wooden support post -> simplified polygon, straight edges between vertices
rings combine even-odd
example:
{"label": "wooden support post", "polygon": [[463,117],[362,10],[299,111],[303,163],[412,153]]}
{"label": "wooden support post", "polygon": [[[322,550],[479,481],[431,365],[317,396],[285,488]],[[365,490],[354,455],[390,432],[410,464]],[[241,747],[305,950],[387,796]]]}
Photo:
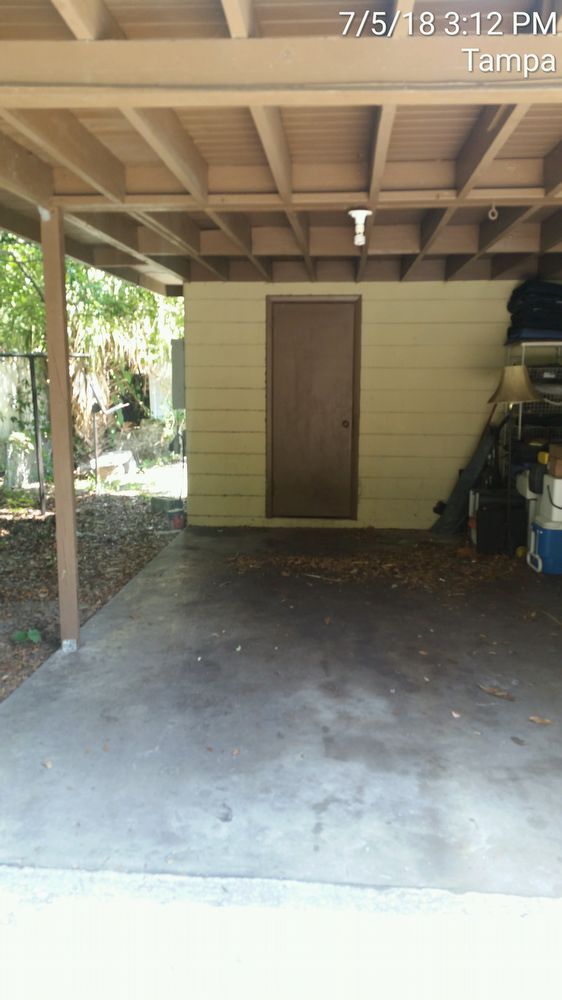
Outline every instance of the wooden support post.
{"label": "wooden support post", "polygon": [[64,237],[61,211],[56,207],[49,211],[41,210],[41,234],[43,255],[50,411],[55,490],[57,564],[58,574],[61,640],[63,651],[76,651],[79,641],[79,616],[77,550],[74,484],[73,437],[71,413],[65,282]]}

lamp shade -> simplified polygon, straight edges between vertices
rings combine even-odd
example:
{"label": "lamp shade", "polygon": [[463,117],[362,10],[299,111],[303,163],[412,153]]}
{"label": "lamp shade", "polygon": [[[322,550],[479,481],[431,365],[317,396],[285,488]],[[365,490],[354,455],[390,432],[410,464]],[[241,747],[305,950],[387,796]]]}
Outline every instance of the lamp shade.
{"label": "lamp shade", "polygon": [[501,376],[500,381],[495,391],[488,401],[490,403],[509,403],[539,402],[544,401],[544,397],[536,390],[531,381],[528,370],[526,365],[514,365],[504,367]]}

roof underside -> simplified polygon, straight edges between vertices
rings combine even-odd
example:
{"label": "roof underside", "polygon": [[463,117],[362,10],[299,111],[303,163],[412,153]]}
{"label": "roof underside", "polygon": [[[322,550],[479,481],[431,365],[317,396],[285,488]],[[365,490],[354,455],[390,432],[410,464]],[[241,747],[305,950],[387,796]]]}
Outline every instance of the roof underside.
{"label": "roof underside", "polygon": [[[181,294],[184,281],[246,281],[453,280],[516,278],[534,274],[562,277],[562,35],[542,34],[540,25],[562,31],[562,4],[557,0],[479,0],[479,4],[377,0],[393,36],[372,37],[372,4],[313,0],[0,0],[0,226],[33,240],[39,237],[38,209],[58,203],[64,210],[69,254],[160,292]],[[469,70],[465,46],[514,56],[491,71]],[[355,248],[349,208],[370,207],[366,248]],[[558,64],[553,73],[543,68],[524,79],[524,54],[554,54]],[[459,14],[459,37],[446,35],[451,7]],[[345,38],[342,5],[356,11]],[[495,27],[498,7],[502,11],[501,36],[485,34]],[[431,33],[419,34],[422,11]]]}

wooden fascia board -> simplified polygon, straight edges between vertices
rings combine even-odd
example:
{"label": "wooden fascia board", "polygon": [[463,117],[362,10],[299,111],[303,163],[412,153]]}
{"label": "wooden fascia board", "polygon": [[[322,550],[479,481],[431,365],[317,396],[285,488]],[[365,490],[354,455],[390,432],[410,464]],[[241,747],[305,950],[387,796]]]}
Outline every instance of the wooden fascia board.
{"label": "wooden fascia board", "polygon": [[[377,59],[373,58],[372,38],[292,38],[165,40],[143,41],[134,40],[89,42],[23,41],[0,42],[0,107],[89,107],[272,106],[351,106],[380,104],[441,105],[449,98],[456,104],[511,104],[562,103],[562,37],[533,37],[533,50],[539,58],[551,52],[559,63],[555,73],[538,71],[530,82],[523,74],[502,68],[494,73],[471,72],[457,40],[444,37],[391,39],[377,39]],[[529,49],[528,36],[509,37],[509,53],[523,60]],[[486,50],[493,58],[505,51],[506,39],[491,37],[486,38]]]}
{"label": "wooden fascia board", "polygon": [[126,191],[125,169],[122,163],[68,111],[33,111],[29,110],[17,111],[3,110],[1,114],[11,126],[31,141],[47,155],[75,174],[102,194],[111,199],[121,201]]}

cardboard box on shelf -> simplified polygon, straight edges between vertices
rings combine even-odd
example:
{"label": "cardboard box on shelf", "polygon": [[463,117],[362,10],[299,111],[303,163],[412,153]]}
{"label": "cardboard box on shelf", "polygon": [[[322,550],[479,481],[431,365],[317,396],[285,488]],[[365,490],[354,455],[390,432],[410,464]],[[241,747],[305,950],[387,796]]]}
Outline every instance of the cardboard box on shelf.
{"label": "cardboard box on shelf", "polygon": [[555,478],[562,478],[562,444],[551,444],[549,450],[548,473]]}

